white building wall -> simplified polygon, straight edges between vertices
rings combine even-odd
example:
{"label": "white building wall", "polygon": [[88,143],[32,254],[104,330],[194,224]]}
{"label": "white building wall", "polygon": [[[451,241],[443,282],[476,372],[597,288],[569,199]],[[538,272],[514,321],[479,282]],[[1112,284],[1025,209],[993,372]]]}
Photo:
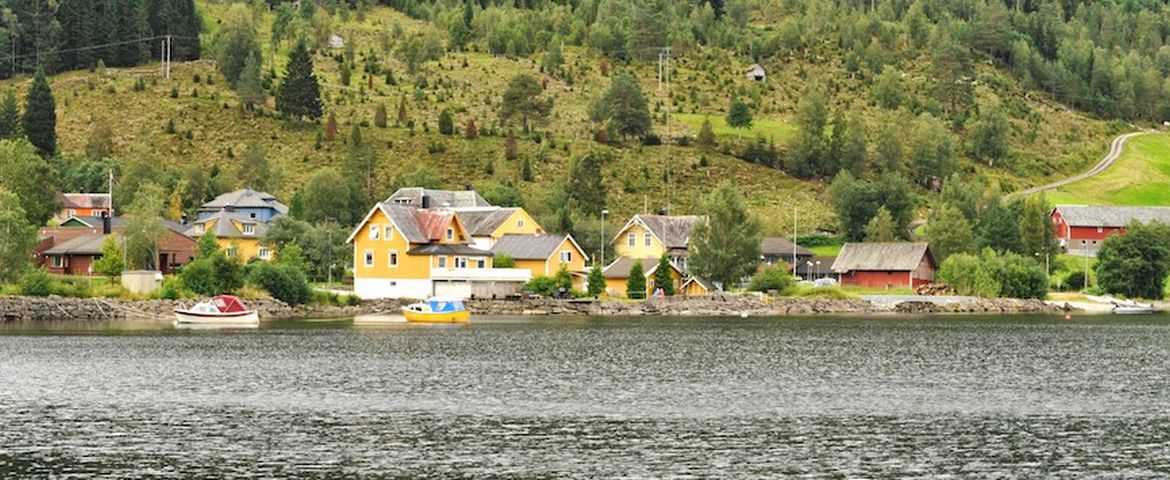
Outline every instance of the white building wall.
{"label": "white building wall", "polygon": [[354,291],[359,298],[366,299],[398,298],[425,299],[433,295],[433,287],[431,279],[397,279],[375,278],[354,278]]}

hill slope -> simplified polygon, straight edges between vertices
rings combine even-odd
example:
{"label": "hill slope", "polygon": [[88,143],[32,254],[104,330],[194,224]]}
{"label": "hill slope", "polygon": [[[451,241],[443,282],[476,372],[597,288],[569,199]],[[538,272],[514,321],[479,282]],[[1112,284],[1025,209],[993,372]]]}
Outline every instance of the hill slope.
{"label": "hill slope", "polygon": [[[792,134],[797,103],[807,88],[827,91],[831,110],[858,114],[865,123],[871,145],[879,135],[891,135],[890,125],[904,129],[920,111],[928,111],[931,86],[929,58],[918,56],[895,61],[905,84],[906,107],[881,109],[870,94],[869,80],[850,72],[843,53],[831,40],[816,44],[800,55],[776,56],[765,62],[770,78],[761,84],[742,77],[749,61],[734,52],[713,47],[691,49],[674,54],[673,83],[659,89],[655,62],[615,62],[586,47],[564,46],[565,65],[572,78],[541,75],[538,54],[509,57],[471,51],[448,51],[412,76],[397,53],[398,43],[420,31],[445,36],[429,22],[414,19],[388,7],[370,7],[359,22],[356,15],[331,17],[332,30],[341,33],[356,53],[357,68],[350,86],[341,85],[338,61],[332,59],[350,49],[322,49],[313,59],[323,87],[326,110],[338,118],[340,138],[316,145],[321,125],[290,125],[271,114],[272,101],[257,113],[243,111],[236,95],[210,60],[176,64],[171,79],[157,79],[158,65],[56,75],[51,81],[58,100],[60,147],[66,158],[80,159],[96,123],[106,123],[114,134],[115,153],[122,156],[136,143],[151,145],[173,172],[192,164],[230,172],[239,166],[241,154],[253,140],[265,150],[275,175],[268,190],[286,199],[317,169],[340,165],[347,153],[343,139],[354,125],[363,125],[363,135],[375,145],[379,163],[375,177],[380,197],[389,194],[421,166],[430,170],[448,187],[513,184],[536,215],[548,218],[555,206],[545,205],[552,191],[565,182],[571,157],[595,149],[611,150],[616,160],[605,166],[611,229],[633,213],[667,207],[677,213],[696,213],[699,199],[722,179],[735,181],[772,234],[788,233],[795,208],[802,231],[836,226],[824,194],[824,181],[798,181],[779,169],[748,163],[729,155],[758,136],[783,144]],[[1083,170],[1102,154],[1109,137],[1126,125],[1098,120],[1066,108],[1016,83],[1007,72],[984,61],[975,65],[975,105],[992,105],[1008,113],[1011,159],[992,167],[961,154],[960,171],[966,175],[985,174],[1011,187],[1036,184]],[[587,108],[602,93],[617,70],[634,72],[648,98],[657,131],[668,145],[601,145],[591,140],[597,127],[588,121]],[[519,151],[533,163],[534,182],[520,179],[521,160],[503,160],[504,128],[497,123],[500,96],[509,77],[525,71],[548,81],[546,92],[556,103],[548,123],[539,127],[544,142],[521,138]],[[257,13],[265,66],[280,75],[287,58],[287,41],[273,47],[270,38],[271,12]],[[756,120],[754,128],[741,130],[718,127],[732,96],[750,100]],[[713,149],[674,145],[673,138],[695,134],[705,115],[713,118],[723,147]],[[482,135],[474,139],[437,134],[436,119],[444,108],[453,112],[459,128],[474,118]],[[207,45],[226,15],[226,5],[203,1]],[[367,57],[396,76],[396,85],[388,85],[383,73],[366,80],[360,70]],[[392,116],[389,128],[373,128],[374,111],[384,103]],[[400,101],[414,129],[393,121]],[[29,79],[19,78],[5,82],[23,90]],[[668,103],[673,114],[669,123],[661,124]],[[140,78],[147,80],[142,91],[133,88]]]}

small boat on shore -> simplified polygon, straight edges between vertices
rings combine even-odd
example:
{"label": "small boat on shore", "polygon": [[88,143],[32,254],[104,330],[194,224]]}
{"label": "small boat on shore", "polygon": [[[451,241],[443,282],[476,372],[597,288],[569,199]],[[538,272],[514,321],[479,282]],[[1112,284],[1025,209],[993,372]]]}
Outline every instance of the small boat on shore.
{"label": "small boat on shore", "polygon": [[199,303],[188,309],[175,308],[175,325],[204,325],[250,327],[258,326],[259,320],[257,311],[250,309],[237,297],[230,295],[220,295]]}
{"label": "small boat on shore", "polygon": [[425,301],[412,304],[402,307],[402,313],[408,322],[423,323],[465,323],[469,321],[470,312],[466,308],[461,300],[433,297]]}
{"label": "small boat on shore", "polygon": [[1139,314],[1150,314],[1157,313],[1159,310],[1154,305],[1141,303],[1130,300],[1131,301],[1123,301],[1115,302],[1115,305],[1111,311],[1115,314],[1126,314],[1130,315]]}

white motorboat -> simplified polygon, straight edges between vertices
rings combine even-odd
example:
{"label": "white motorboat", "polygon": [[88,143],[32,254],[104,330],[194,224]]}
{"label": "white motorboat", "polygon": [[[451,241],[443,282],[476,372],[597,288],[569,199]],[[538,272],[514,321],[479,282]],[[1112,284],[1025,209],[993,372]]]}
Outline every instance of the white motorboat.
{"label": "white motorboat", "polygon": [[1130,300],[1124,301],[1116,301],[1111,313],[1118,314],[1150,314],[1157,313],[1159,310],[1154,305],[1141,303]]}
{"label": "white motorboat", "polygon": [[175,308],[176,325],[190,326],[197,325],[220,326],[255,327],[260,323],[257,311],[250,309],[237,297],[229,295],[220,295],[199,303],[188,309]]}

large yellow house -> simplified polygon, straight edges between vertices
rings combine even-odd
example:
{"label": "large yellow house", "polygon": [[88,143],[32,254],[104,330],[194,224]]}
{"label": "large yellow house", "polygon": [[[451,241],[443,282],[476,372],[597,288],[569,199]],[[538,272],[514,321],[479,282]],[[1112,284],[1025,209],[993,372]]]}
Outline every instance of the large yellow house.
{"label": "large yellow house", "polygon": [[530,214],[522,208],[474,207],[470,208],[455,208],[457,214],[465,225],[475,247],[484,250],[491,250],[497,242],[506,235],[537,235],[545,233],[543,229]]}
{"label": "large yellow house", "polygon": [[[607,295],[614,297],[627,297],[627,284],[631,270],[636,262],[641,263],[646,281],[647,290],[641,298],[645,298],[652,294],[656,288],[655,283],[655,274],[657,270],[659,260],[655,258],[649,258],[635,259],[623,257],[618,259],[603,269]],[[684,277],[683,272],[671,263],[671,277],[676,291],[678,291]]]}
{"label": "large yellow house", "polygon": [[271,246],[262,243],[269,224],[250,218],[245,212],[219,211],[193,223],[192,227],[184,233],[189,236],[197,238],[208,232],[213,232],[220,247],[230,257],[239,257],[246,261],[255,258],[267,261],[274,258],[274,253]]}
{"label": "large yellow house", "polygon": [[354,291],[360,298],[424,298],[434,295],[462,298],[510,293],[519,289],[532,275],[527,269],[492,269],[492,252],[471,246],[471,236],[457,213],[452,210],[421,209],[396,203],[383,202],[374,206],[346,241],[354,244]]}
{"label": "large yellow house", "polygon": [[699,216],[634,215],[620,230],[614,239],[614,250],[618,257],[637,259],[658,259],[665,253],[670,257],[671,263],[682,271],[687,271],[687,252],[691,232]]}
{"label": "large yellow house", "polygon": [[573,276],[574,289],[582,290],[585,276],[585,252],[570,234],[550,234],[522,235],[511,234],[501,237],[492,249],[495,256],[506,255],[514,259],[516,268],[530,270],[532,277],[545,276],[550,277],[556,274],[563,265]]}

